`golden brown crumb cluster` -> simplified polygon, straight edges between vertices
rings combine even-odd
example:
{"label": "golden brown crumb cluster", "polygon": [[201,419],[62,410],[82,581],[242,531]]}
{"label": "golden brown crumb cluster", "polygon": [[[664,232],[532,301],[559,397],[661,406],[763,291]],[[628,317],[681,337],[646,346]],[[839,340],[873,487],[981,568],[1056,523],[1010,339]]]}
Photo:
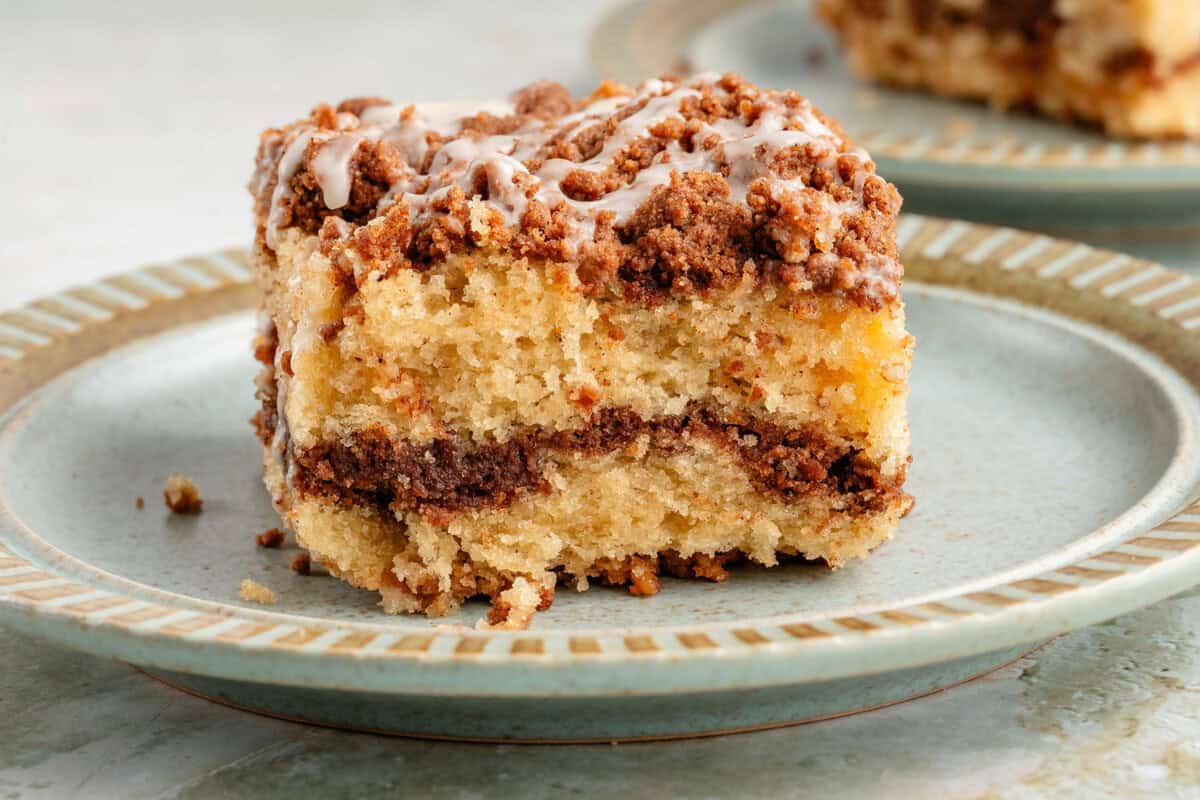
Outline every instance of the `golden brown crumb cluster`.
{"label": "golden brown crumb cluster", "polygon": [[315,109],[309,118],[262,134],[254,183],[260,247],[269,254],[279,230],[294,227],[317,234],[347,286],[401,269],[427,270],[449,254],[487,247],[574,266],[586,291],[652,304],[672,295],[718,291],[737,284],[746,272],[808,292],[836,294],[875,309],[897,297],[901,271],[893,239],[900,199],[894,188],[876,175],[868,155],[854,147],[839,128],[796,92],[765,91],[736,76],[705,76],[688,82],[651,81],[634,91],[606,83],[587,99],[575,102],[562,87],[545,81],[516,92],[506,113],[483,113],[439,125],[426,120],[412,106],[400,108],[373,97]]}
{"label": "golden brown crumb cluster", "polygon": [[[560,569],[555,574],[557,584],[573,585],[582,579],[594,580],[604,586],[624,588],[635,597],[653,596],[662,590],[662,576],[724,583],[729,577],[728,568],[746,560],[746,555],[739,551],[727,551],[714,554],[696,553],[686,557],[672,551],[659,554],[630,556],[620,559],[601,559],[585,568],[579,576]],[[434,607],[452,597],[452,607],[477,596],[491,600],[486,622],[493,628],[524,628],[525,624],[512,625],[511,615],[520,611],[504,598],[521,577],[505,576],[478,566],[461,557],[455,563],[449,593],[437,589],[433,584],[410,586],[390,572],[384,574],[385,592],[396,593],[415,600],[422,610],[438,617],[444,610]],[[552,606],[556,595],[555,580],[536,588],[537,604],[530,610],[545,611]],[[784,555],[782,559],[795,561],[796,557]]]}
{"label": "golden brown crumb cluster", "polygon": [[[594,580],[605,586],[626,588],[631,595],[645,597],[657,594],[662,588],[661,576],[722,582],[729,578],[727,567],[745,560],[745,554],[735,551],[713,554],[696,553],[685,557],[674,552],[632,556],[620,559],[601,559],[587,567],[578,575],[559,569],[551,582],[534,587],[537,603],[528,610],[545,611],[552,606],[556,594],[555,583],[571,585],[582,579]],[[390,571],[385,572],[383,591],[414,600],[422,611],[437,616],[469,599],[483,596],[491,601],[486,621],[494,628],[524,628],[528,620],[513,626],[514,604],[506,600],[515,583],[528,581],[520,576],[504,575],[476,564],[461,555],[453,565],[449,591],[438,587],[433,580],[413,585],[399,579]],[[448,604],[447,609],[440,608],[438,604]]]}
{"label": "golden brown crumb cluster", "polygon": [[172,474],[167,479],[164,490],[164,502],[172,512],[180,514],[197,514],[202,510],[203,503],[198,486],[188,477],[181,474]]}
{"label": "golden brown crumb cluster", "polygon": [[239,596],[242,600],[265,605],[275,604],[277,600],[275,593],[268,587],[251,579],[247,578],[242,580],[239,589]]}

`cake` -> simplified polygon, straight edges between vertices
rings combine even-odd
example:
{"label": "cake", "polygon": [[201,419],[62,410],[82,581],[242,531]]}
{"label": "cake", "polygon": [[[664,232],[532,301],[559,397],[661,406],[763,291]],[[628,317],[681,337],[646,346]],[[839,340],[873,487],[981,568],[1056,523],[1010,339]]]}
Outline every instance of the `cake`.
{"label": "cake", "polygon": [[309,117],[262,134],[253,181],[257,227],[253,256],[261,296],[257,424],[267,488],[284,520],[313,558],[348,584],[379,592],[385,611],[444,615],[477,595],[491,602],[484,626],[521,629],[563,584],[582,591],[592,580],[648,596],[660,590],[660,574],[721,580],[734,559],[772,565],[789,556],[842,565],[887,540],[912,502],[902,489],[909,460],[905,408],[912,339],[905,330],[894,229],[901,197],[837,126],[795,91],[764,91],[735,76],[706,75],[682,81],[649,80],[633,91],[607,82],[583,100],[546,81],[518,90],[508,101],[470,114],[361,98],[317,107]]}
{"label": "cake", "polygon": [[1200,3],[1171,0],[818,0],[819,14],[836,29],[852,67],[863,77],[905,87],[920,87],[943,95],[984,100],[998,107],[1031,106],[1053,116],[1097,123],[1114,136],[1141,138],[1200,137]]}

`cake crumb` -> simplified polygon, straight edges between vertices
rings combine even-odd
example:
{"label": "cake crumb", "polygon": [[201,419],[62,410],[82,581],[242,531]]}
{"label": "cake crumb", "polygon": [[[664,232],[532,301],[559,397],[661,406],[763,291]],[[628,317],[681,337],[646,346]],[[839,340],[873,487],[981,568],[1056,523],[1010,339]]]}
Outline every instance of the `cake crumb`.
{"label": "cake crumb", "polygon": [[143,496],[138,496],[135,501],[135,505],[138,510],[142,510],[145,506],[145,500]]}
{"label": "cake crumb", "polygon": [[259,547],[266,548],[279,548],[285,540],[285,534],[277,528],[271,528],[264,531],[256,536],[256,543]]}
{"label": "cake crumb", "polygon": [[475,628],[480,631],[495,630],[507,630],[518,631],[527,629],[535,612],[548,609],[553,601],[555,576],[547,572],[539,582],[523,577],[517,577],[508,588],[500,592],[493,600],[486,618],[477,621]]}
{"label": "cake crumb", "polygon": [[311,559],[308,553],[299,553],[292,561],[290,567],[292,571],[300,575],[305,576],[311,575]]}
{"label": "cake crumb", "polygon": [[170,475],[167,479],[163,495],[166,505],[172,512],[180,514],[195,514],[201,512],[203,503],[199,489],[190,477],[177,473]]}
{"label": "cake crumb", "polygon": [[240,585],[239,596],[242,600],[266,605],[275,604],[277,600],[275,593],[267,587],[248,578],[242,580]]}

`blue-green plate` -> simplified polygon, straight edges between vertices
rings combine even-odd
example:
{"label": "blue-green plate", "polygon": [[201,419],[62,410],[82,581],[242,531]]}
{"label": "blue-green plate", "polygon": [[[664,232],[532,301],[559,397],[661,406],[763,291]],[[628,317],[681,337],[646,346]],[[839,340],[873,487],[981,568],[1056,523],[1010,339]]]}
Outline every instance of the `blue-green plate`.
{"label": "blue-green plate", "polygon": [[[919,340],[910,396],[914,459],[908,487],[918,502],[892,542],[838,572],[806,565],[738,569],[724,585],[670,580],[655,598],[634,598],[614,588],[565,593],[524,632],[476,632],[470,627],[485,609],[474,603],[441,620],[383,615],[374,596],[327,577],[299,577],[288,568],[295,551],[257,548],[254,535],[278,522],[259,479],[260,451],[251,430],[253,297],[243,254],[230,251],[155,267],[64,293],[0,317],[0,623],[68,645],[130,662],[182,688],[253,710],[324,724],[423,736],[497,740],[597,740],[687,736],[774,726],[850,713],[936,691],[999,665],[1050,637],[1151,603],[1200,581],[1200,318],[1200,284],[1162,267],[1069,242],[959,222],[906,216],[898,228],[908,272],[905,294],[911,328]],[[171,472],[189,473],[203,490],[204,512],[196,516],[171,515],[160,500],[164,478]],[[247,576],[273,589],[279,602],[263,607],[239,600],[237,587]]]}

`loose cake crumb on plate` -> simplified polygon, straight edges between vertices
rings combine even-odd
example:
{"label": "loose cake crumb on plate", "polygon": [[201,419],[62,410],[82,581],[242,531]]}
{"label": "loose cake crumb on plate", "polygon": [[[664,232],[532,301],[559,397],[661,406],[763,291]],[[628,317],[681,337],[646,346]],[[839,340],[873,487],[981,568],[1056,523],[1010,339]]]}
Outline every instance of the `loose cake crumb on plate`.
{"label": "loose cake crumb on plate", "polygon": [[535,612],[548,609],[553,601],[554,593],[554,580],[549,578],[543,579],[540,585],[523,577],[517,577],[510,587],[500,592],[493,600],[492,606],[486,618],[478,621],[475,626],[477,630],[523,630],[527,628]]}
{"label": "loose cake crumb on plate", "polygon": [[303,576],[309,576],[311,573],[311,561],[310,556],[306,553],[299,553],[292,561],[290,567],[293,572]]}
{"label": "loose cake crumb on plate", "polygon": [[269,528],[256,536],[256,543],[258,547],[267,548],[279,548],[284,541],[286,536],[283,531],[277,528]]}
{"label": "loose cake crumb on plate", "polygon": [[240,585],[239,596],[242,600],[266,605],[275,604],[277,600],[275,593],[269,588],[251,579],[247,578],[242,580]]}
{"label": "loose cake crumb on plate", "polygon": [[190,477],[178,473],[170,475],[167,479],[163,495],[166,505],[172,512],[180,514],[193,514],[201,513],[203,502],[198,488]]}

